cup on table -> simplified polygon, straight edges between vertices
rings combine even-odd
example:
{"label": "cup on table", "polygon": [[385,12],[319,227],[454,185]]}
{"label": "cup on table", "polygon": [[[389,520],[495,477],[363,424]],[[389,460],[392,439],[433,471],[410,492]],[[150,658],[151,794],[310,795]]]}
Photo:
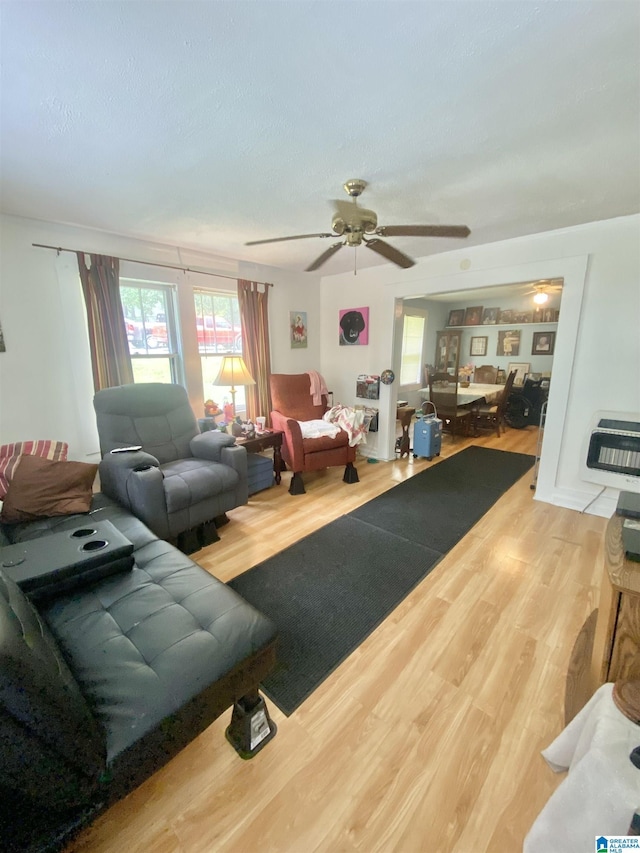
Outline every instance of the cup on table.
{"label": "cup on table", "polygon": [[266,421],[266,417],[262,416],[259,416],[255,418],[256,424],[256,429],[257,433],[261,433],[265,431]]}

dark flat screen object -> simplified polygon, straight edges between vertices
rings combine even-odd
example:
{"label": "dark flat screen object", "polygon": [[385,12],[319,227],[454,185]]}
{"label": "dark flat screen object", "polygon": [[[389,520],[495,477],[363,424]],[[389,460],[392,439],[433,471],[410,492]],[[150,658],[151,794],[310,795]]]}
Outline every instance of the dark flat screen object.
{"label": "dark flat screen object", "polygon": [[622,540],[626,558],[633,561],[640,562],[640,520],[632,519],[624,519],[622,531]]}
{"label": "dark flat screen object", "polygon": [[640,518],[640,494],[624,491],[620,493],[616,510],[616,514],[626,517],[633,518]]}

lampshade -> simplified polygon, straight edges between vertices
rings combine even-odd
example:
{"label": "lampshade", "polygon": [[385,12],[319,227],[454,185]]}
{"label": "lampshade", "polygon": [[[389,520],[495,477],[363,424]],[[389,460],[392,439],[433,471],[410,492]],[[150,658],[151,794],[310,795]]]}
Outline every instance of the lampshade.
{"label": "lampshade", "polygon": [[243,360],[242,356],[238,355],[229,355],[223,357],[220,369],[216,378],[213,382],[213,385],[217,385],[233,387],[237,385],[242,386],[256,384]]}

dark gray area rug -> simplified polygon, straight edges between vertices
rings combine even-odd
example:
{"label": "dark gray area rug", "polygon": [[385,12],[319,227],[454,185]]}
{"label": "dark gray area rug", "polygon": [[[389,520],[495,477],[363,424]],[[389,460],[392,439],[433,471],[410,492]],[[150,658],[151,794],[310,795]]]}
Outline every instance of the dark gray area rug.
{"label": "dark gray area rug", "polygon": [[471,446],[402,483],[232,580],[229,585],[277,624],[280,633],[277,667],[261,685],[266,695],[289,716],[395,608],[500,497],[511,486],[534,465],[534,456]]}

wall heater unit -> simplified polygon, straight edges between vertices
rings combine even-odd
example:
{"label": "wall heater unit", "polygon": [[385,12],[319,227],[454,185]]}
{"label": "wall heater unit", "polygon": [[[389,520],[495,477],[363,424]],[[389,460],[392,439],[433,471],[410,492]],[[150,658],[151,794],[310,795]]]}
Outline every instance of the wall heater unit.
{"label": "wall heater unit", "polygon": [[640,413],[604,412],[595,412],[588,435],[588,447],[586,453],[585,469],[582,480],[625,491],[640,493]]}

